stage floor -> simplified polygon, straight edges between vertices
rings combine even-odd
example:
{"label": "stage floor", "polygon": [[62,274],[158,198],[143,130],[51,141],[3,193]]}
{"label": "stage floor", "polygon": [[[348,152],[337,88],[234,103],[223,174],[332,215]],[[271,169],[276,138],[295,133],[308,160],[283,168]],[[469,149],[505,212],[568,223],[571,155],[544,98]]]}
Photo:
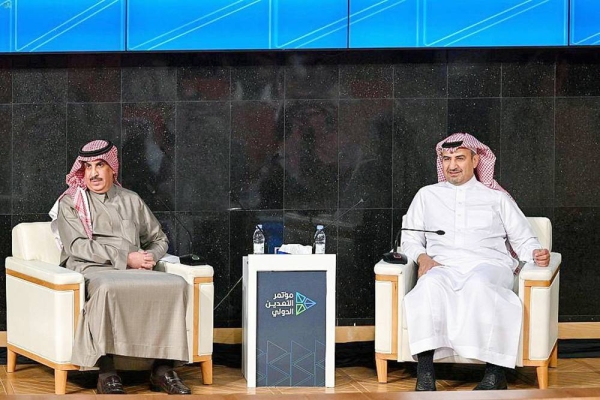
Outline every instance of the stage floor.
{"label": "stage floor", "polygon": [[[239,398],[245,395],[263,395],[254,398],[268,397],[276,398],[282,395],[295,394],[305,396],[288,396],[289,399],[300,397],[304,399],[321,398],[320,394],[337,394],[326,398],[336,399],[375,398],[415,398],[408,393],[414,390],[415,382],[416,364],[398,364],[389,362],[388,384],[378,384],[374,369],[363,367],[349,367],[336,369],[336,388],[294,388],[276,387],[248,389],[240,369],[218,366],[214,366],[214,384],[203,386],[198,366],[185,366],[177,369],[184,380],[193,390],[193,394],[204,395],[215,395],[214,398]],[[547,394],[555,398],[584,398],[588,395],[600,394],[600,358],[592,359],[559,359],[557,368],[549,371],[549,390]],[[35,364],[17,365],[16,373],[8,374],[5,366],[0,366],[0,395],[52,394],[54,390],[54,378],[53,371],[47,367]],[[451,391],[447,397],[431,397],[434,398],[458,398],[458,391],[469,391],[474,387],[483,374],[483,365],[437,364],[436,369],[438,391]],[[518,368],[508,375],[510,394],[496,392],[496,396],[489,397],[486,395],[478,398],[533,398],[542,395],[541,391],[526,390],[537,388],[535,368]],[[95,397],[95,386],[97,374],[93,372],[69,372],[67,394],[80,394],[82,398]],[[147,385],[148,372],[130,372],[121,374],[128,394],[142,395],[138,398],[146,398],[146,394],[152,394]],[[404,394],[409,396],[371,396],[370,394]],[[586,390],[562,390],[567,388],[580,388]],[[462,397],[475,398],[463,392]]]}

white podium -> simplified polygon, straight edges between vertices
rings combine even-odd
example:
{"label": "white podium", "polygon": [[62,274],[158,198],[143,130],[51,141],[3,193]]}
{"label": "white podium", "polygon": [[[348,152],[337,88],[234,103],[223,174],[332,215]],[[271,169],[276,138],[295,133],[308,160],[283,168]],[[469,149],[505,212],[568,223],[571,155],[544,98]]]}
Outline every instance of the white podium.
{"label": "white podium", "polygon": [[314,255],[280,255],[250,255],[243,258],[243,339],[242,368],[248,387],[267,386],[318,386],[335,387],[335,286],[336,254]]}

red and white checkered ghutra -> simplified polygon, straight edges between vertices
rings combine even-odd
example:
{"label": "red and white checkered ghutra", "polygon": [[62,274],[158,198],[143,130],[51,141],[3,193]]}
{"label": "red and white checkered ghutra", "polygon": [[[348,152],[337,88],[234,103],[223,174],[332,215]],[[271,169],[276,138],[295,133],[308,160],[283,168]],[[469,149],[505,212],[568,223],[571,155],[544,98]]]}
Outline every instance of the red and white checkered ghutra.
{"label": "red and white checkered ghutra", "polygon": [[[79,155],[75,161],[70,171],[66,176],[66,182],[69,187],[59,198],[58,201],[66,195],[70,196],[73,200],[76,210],[85,230],[87,236],[91,239],[93,230],[89,206],[86,194],[87,186],[84,179],[85,173],[85,163],[90,161],[103,160],[111,167],[114,173],[114,183],[121,186],[117,179],[119,168],[118,154],[116,146],[106,140],[95,140],[88,143],[81,148],[80,153],[101,153],[97,155],[87,156]],[[103,148],[107,151],[102,152]]]}
{"label": "red and white checkered ghutra", "polygon": [[[473,136],[467,133],[454,133],[441,141],[436,145],[438,182],[442,182],[446,181],[444,174],[442,156],[442,151],[448,151],[453,154],[458,148],[465,148],[474,152],[479,155],[479,161],[478,165],[475,169],[475,175],[478,181],[487,187],[491,189],[502,191],[512,198],[508,192],[498,184],[494,177],[494,172],[496,157],[490,148],[478,140]],[[446,143],[457,143],[456,147],[441,147]]]}

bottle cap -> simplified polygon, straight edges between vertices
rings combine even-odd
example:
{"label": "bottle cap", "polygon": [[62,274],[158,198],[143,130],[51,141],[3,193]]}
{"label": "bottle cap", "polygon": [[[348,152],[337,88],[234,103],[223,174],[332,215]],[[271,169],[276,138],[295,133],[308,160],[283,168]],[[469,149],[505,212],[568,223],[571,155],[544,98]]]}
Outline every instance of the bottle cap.
{"label": "bottle cap", "polygon": [[317,225],[317,230],[323,230],[324,228],[324,226],[322,225]]}

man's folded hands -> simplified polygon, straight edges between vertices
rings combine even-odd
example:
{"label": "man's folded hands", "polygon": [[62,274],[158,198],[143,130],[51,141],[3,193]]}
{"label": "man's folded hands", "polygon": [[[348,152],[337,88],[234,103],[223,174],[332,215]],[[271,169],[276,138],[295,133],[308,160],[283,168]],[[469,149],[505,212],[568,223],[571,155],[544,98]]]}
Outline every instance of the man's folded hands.
{"label": "man's folded hands", "polygon": [[139,269],[152,270],[156,263],[153,254],[144,250],[140,250],[136,252],[129,253],[128,257],[127,262],[128,267],[132,269]]}

